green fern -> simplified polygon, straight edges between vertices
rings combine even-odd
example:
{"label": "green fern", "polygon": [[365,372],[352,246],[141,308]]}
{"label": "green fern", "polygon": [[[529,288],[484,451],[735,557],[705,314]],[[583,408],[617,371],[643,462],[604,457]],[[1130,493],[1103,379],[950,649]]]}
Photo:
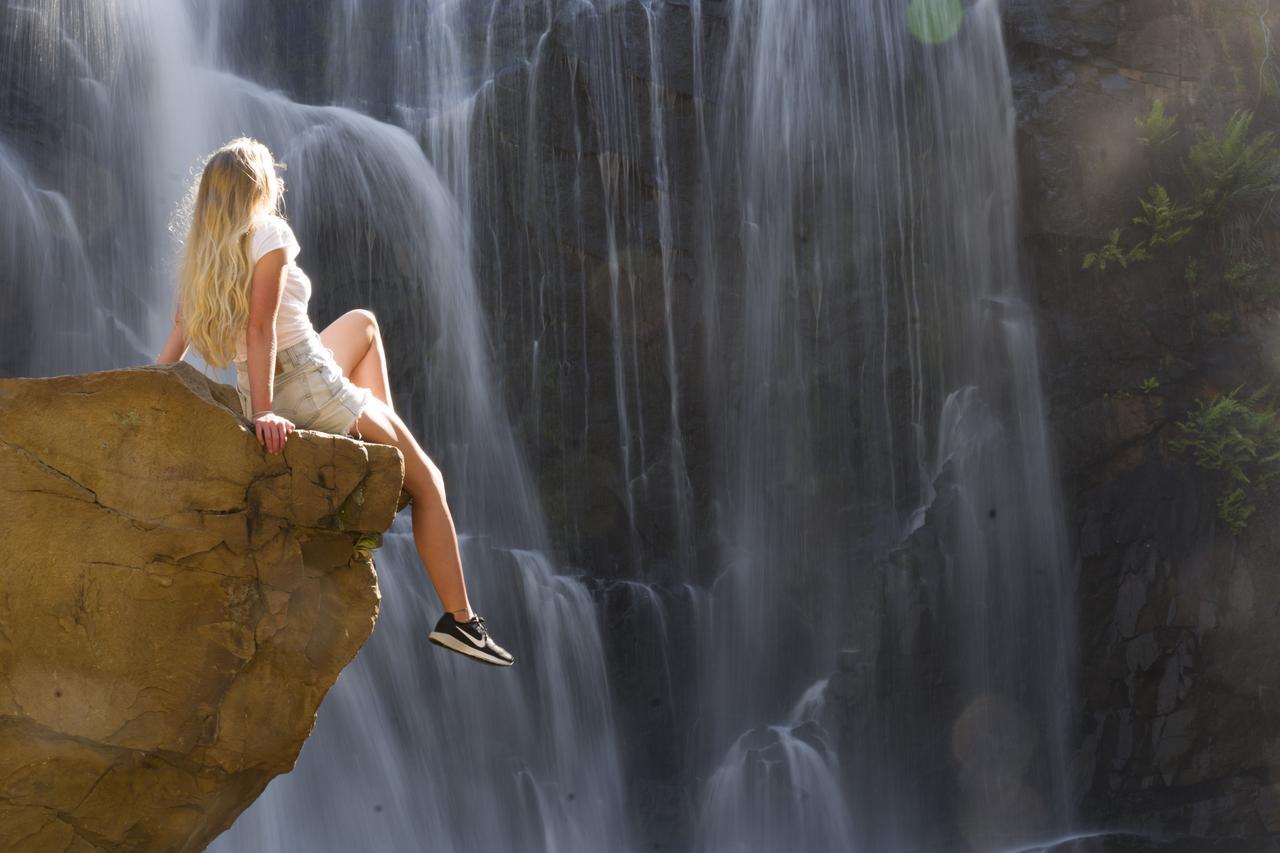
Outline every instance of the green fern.
{"label": "green fern", "polygon": [[1108,263],[1119,263],[1122,267],[1127,265],[1124,251],[1119,248],[1120,229],[1116,228],[1111,232],[1109,241],[1097,250],[1084,255],[1082,269],[1096,268],[1099,272],[1105,270]]}
{"label": "green fern", "polygon": [[1256,510],[1256,504],[1250,500],[1242,488],[1236,488],[1220,495],[1216,502],[1219,518],[1226,522],[1234,534],[1239,535],[1245,528],[1249,519]]}
{"label": "green fern", "polygon": [[1224,275],[1224,280],[1230,287],[1257,297],[1262,300],[1268,301],[1280,298],[1280,276],[1276,275],[1273,265],[1265,259],[1246,259],[1232,264]]}
{"label": "green fern", "polygon": [[1108,242],[1097,250],[1088,253],[1083,257],[1082,269],[1088,269],[1095,268],[1100,272],[1105,270],[1108,264],[1116,263],[1125,269],[1131,263],[1149,259],[1150,255],[1146,248],[1145,243],[1141,242],[1128,249],[1122,248],[1119,244],[1121,230],[1117,228],[1111,232]]}
{"label": "green fern", "polygon": [[1151,148],[1156,148],[1162,146],[1177,135],[1177,131],[1172,130],[1178,116],[1166,116],[1164,110],[1165,105],[1162,99],[1156,99],[1147,115],[1134,120],[1138,129],[1137,140],[1142,144]]}
{"label": "green fern", "polygon": [[1184,270],[1184,279],[1190,285],[1195,285],[1199,279],[1202,268],[1202,261],[1199,257],[1194,257],[1189,259]]}
{"label": "green fern", "polygon": [[1165,188],[1158,183],[1148,189],[1149,199],[1139,198],[1142,215],[1133,217],[1132,223],[1146,227],[1149,233],[1147,238],[1126,249],[1120,246],[1120,228],[1115,229],[1111,232],[1109,241],[1097,250],[1086,254],[1083,260],[1083,268],[1104,271],[1108,264],[1115,263],[1126,269],[1130,263],[1151,259],[1155,248],[1171,245],[1181,240],[1191,231],[1192,223],[1200,217],[1201,212],[1188,206],[1174,204]]}
{"label": "green fern", "polygon": [[1229,119],[1221,135],[1206,131],[1190,149],[1187,172],[1196,188],[1198,202],[1207,219],[1218,220],[1229,208],[1256,201],[1280,189],[1280,150],[1273,143],[1273,132],[1265,131],[1249,138],[1249,130],[1254,114],[1247,110],[1236,110]]}
{"label": "green fern", "polygon": [[1225,335],[1231,331],[1234,316],[1232,312],[1228,310],[1212,311],[1207,313],[1205,317],[1209,330],[1212,334]]}
{"label": "green fern", "polygon": [[1192,223],[1200,217],[1202,212],[1187,206],[1173,204],[1167,191],[1162,185],[1157,183],[1147,190],[1151,200],[1139,199],[1144,215],[1134,217],[1132,221],[1136,224],[1146,226],[1151,233],[1146,242],[1148,250],[1178,242],[1190,232]]}
{"label": "green fern", "polygon": [[1253,236],[1241,246],[1229,252],[1229,262],[1223,276],[1224,283],[1239,294],[1265,304],[1280,299],[1280,277],[1261,239]]}
{"label": "green fern", "polygon": [[1190,450],[1198,467],[1218,473],[1219,493],[1217,504],[1219,517],[1229,525],[1233,533],[1239,534],[1256,508],[1256,499],[1269,488],[1270,481],[1280,475],[1280,420],[1273,405],[1260,405],[1261,389],[1243,400],[1235,397],[1238,388],[1211,401],[1199,400],[1196,408],[1177,423],[1183,435],[1170,443],[1170,448],[1178,452]]}

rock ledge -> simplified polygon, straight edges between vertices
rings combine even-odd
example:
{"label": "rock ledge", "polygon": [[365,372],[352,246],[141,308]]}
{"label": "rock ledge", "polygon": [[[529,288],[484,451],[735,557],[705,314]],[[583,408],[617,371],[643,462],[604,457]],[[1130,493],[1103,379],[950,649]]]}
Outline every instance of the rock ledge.
{"label": "rock ledge", "polygon": [[0,851],[201,850],[259,795],[271,778],[292,768],[325,693],[370,634],[378,613],[379,593],[371,552],[402,506],[403,459],[396,448],[301,429],[291,435],[281,456],[264,452],[240,412],[235,390],[181,363],[39,379],[0,379]]}

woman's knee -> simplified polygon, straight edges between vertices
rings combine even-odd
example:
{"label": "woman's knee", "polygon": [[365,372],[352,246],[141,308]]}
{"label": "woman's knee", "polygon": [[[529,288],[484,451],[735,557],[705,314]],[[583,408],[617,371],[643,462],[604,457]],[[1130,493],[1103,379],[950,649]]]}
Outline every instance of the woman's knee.
{"label": "woman's knee", "polygon": [[356,318],[362,327],[366,330],[366,334],[372,339],[376,339],[380,336],[380,332],[376,316],[371,310],[362,308],[357,308],[349,310],[348,314]]}
{"label": "woman's knee", "polygon": [[356,367],[373,347],[381,348],[381,339],[377,321],[372,312],[365,309],[353,309],[346,312],[327,326],[319,334],[322,344],[330,349],[335,360],[347,376],[351,376]]}
{"label": "woman's knee", "polygon": [[340,329],[347,335],[362,341],[365,349],[380,338],[380,332],[377,319],[372,311],[364,308],[355,308],[347,311],[331,324],[330,328]]}

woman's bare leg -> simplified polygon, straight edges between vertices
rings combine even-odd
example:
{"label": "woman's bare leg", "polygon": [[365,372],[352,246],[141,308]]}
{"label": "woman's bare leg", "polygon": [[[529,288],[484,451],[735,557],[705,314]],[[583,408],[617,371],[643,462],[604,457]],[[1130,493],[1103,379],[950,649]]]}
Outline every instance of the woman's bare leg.
{"label": "woman's bare leg", "polygon": [[[395,445],[401,450],[406,466],[405,488],[414,498],[410,506],[416,547],[444,606],[463,622],[472,617],[465,586],[454,524],[446,501],[442,475],[395,412],[391,396],[385,350],[375,315],[366,309],[354,309],[342,315],[319,333],[322,343],[333,351],[335,360],[352,383],[370,389],[376,399],[385,405],[385,411],[375,413],[376,405],[372,403],[354,427],[354,432],[363,440]],[[366,423],[365,414],[375,422]]]}
{"label": "woman's bare leg", "polygon": [[381,399],[373,399],[357,419],[356,426],[363,440],[394,445],[400,449],[405,461],[405,488],[413,498],[410,504],[415,545],[443,605],[461,621],[468,621],[473,615],[467,595],[454,523],[447,504],[443,478],[438,468],[421,447],[401,419]]}
{"label": "woman's bare leg", "polygon": [[389,387],[389,377],[384,346],[375,314],[365,309],[353,309],[339,317],[319,333],[322,343],[333,351],[335,360],[352,383],[369,389],[394,412],[394,405]]}

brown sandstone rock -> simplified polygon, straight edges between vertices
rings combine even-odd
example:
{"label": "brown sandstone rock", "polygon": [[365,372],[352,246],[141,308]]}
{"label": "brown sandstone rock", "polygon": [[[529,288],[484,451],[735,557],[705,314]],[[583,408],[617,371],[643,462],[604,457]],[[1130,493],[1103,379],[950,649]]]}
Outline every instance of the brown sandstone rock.
{"label": "brown sandstone rock", "polygon": [[403,459],[395,448],[312,431],[294,431],[281,455],[266,454],[240,414],[235,391],[182,363],[49,378],[0,381],[0,851],[199,850],[230,825],[276,775],[291,769],[313,725],[318,704],[373,629],[379,606],[377,577],[369,554],[402,505]]}

